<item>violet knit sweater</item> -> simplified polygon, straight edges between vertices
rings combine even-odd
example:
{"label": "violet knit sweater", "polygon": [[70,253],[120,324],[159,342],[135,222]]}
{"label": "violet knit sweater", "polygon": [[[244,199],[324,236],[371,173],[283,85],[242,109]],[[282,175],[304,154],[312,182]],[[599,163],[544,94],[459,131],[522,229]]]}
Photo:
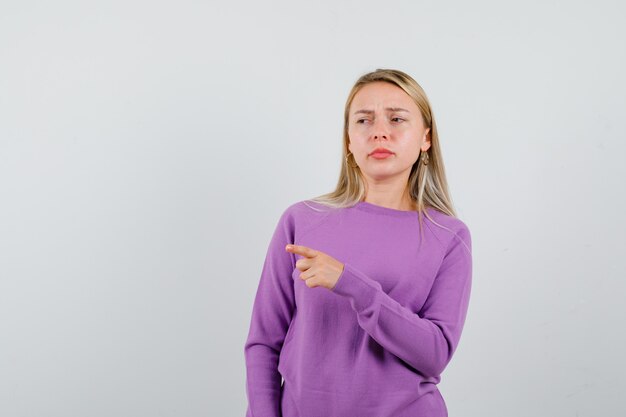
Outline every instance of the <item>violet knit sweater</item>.
{"label": "violet knit sweater", "polygon": [[[333,209],[307,199],[290,205],[281,215],[268,248],[253,306],[249,332],[244,349],[246,368],[247,417],[443,417],[448,415],[447,408],[437,386],[459,343],[467,312],[470,295],[472,274],[471,239],[469,229],[462,221],[431,208],[427,211],[442,228],[423,216],[423,236],[420,232],[417,212],[392,209],[362,201],[349,208]],[[286,252],[285,246],[290,243],[306,246],[323,252],[343,263],[344,268],[334,288],[307,287],[294,263],[302,256]]]}

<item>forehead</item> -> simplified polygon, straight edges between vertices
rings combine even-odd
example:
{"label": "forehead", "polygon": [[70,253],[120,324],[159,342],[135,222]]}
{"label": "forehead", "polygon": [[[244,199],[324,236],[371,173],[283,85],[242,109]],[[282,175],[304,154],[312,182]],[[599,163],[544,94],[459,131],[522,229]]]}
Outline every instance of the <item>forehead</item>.
{"label": "forehead", "polygon": [[420,111],[410,96],[399,87],[391,83],[378,81],[367,84],[360,89],[354,97],[350,107],[355,110],[364,109],[370,109],[372,110],[376,107],[402,107],[411,111]]}

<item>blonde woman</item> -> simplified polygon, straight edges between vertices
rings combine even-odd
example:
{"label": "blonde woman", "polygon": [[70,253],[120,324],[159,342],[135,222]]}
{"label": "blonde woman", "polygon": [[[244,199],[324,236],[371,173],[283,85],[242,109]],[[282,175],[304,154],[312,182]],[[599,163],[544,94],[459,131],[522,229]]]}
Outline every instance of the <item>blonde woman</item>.
{"label": "blonde woman", "polygon": [[247,373],[246,390],[248,400],[247,417],[387,417],[448,416],[447,406],[436,385],[458,346],[468,309],[472,275],[471,237],[467,225],[456,217],[447,185],[435,121],[427,96],[415,80],[402,71],[381,68],[358,78],[345,104],[342,167],[335,191],[290,205],[281,215],[268,248],[255,298],[248,337],[244,349]]}

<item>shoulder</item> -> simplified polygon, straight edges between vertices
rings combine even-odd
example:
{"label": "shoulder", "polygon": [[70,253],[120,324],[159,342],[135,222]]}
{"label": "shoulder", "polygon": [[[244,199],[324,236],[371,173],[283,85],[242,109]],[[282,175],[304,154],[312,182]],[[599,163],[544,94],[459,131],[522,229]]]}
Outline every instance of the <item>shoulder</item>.
{"label": "shoulder", "polygon": [[322,221],[331,213],[336,209],[324,205],[310,200],[301,200],[290,204],[282,212],[280,218],[279,223],[293,231],[297,230],[300,234]]}
{"label": "shoulder", "polygon": [[320,203],[310,200],[301,200],[293,203],[287,206],[283,211],[282,216],[287,217],[308,217],[322,216],[327,214],[334,210],[334,208],[326,206]]}
{"label": "shoulder", "polygon": [[468,251],[471,252],[471,235],[469,227],[464,221],[457,217],[451,216],[436,209],[431,207],[426,210],[434,222],[426,217],[424,217],[426,226],[440,242],[443,248],[449,250],[453,247],[460,245],[465,246]]}

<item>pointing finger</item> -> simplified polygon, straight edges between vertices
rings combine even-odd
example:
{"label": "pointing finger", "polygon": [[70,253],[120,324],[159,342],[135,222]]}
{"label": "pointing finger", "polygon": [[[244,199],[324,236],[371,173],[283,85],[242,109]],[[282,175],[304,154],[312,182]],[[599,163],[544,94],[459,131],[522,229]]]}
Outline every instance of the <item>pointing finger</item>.
{"label": "pointing finger", "polygon": [[317,251],[308,247],[300,245],[292,245],[290,244],[286,246],[286,250],[289,252],[307,257],[313,257],[317,255]]}

